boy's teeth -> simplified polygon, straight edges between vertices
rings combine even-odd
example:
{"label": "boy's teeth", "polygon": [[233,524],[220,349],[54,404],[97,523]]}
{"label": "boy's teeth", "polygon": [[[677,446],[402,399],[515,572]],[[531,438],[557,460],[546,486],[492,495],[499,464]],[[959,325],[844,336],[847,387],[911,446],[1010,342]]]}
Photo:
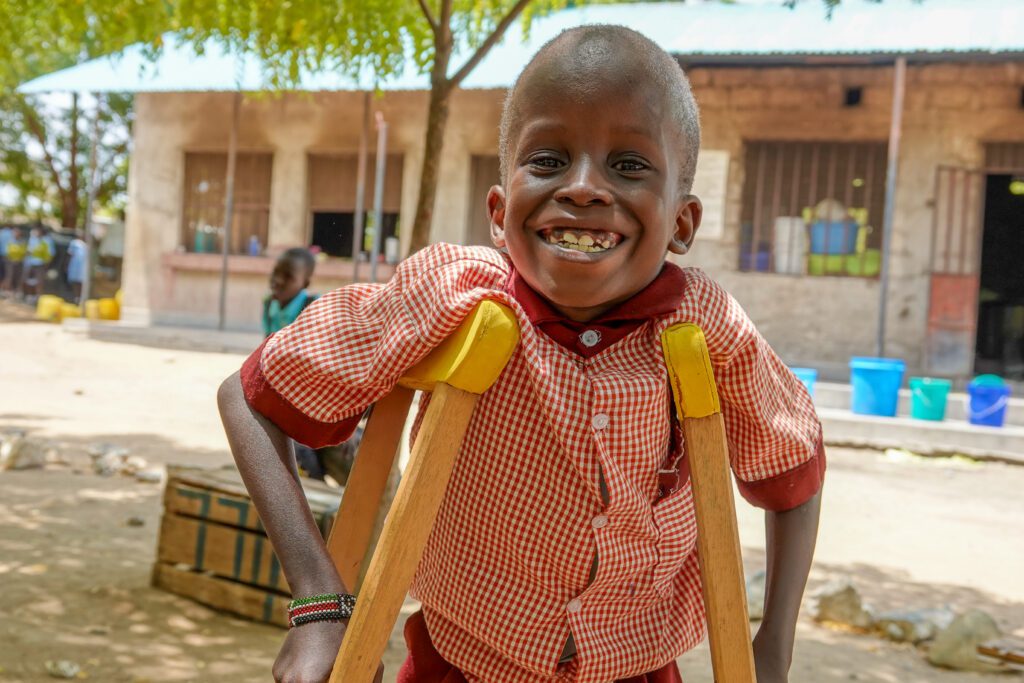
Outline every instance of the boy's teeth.
{"label": "boy's teeth", "polygon": [[600,252],[610,249],[618,243],[614,236],[606,237],[609,233],[604,233],[596,237],[585,232],[579,235],[576,231],[555,229],[547,233],[546,240],[550,243],[564,248],[587,253]]}

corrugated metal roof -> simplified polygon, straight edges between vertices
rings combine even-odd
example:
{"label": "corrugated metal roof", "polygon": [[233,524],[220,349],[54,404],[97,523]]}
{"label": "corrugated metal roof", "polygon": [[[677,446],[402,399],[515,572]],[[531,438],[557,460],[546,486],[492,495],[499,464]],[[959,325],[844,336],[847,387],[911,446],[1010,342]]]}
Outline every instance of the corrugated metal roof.
{"label": "corrugated metal roof", "polygon": [[[818,0],[805,0],[794,9],[783,7],[780,1],[758,3],[645,3],[621,5],[598,5],[563,11],[535,21],[528,40],[516,26],[463,83],[464,88],[497,88],[509,86],[539,46],[566,28],[587,24],[622,24],[644,33],[670,52],[696,60],[738,58],[751,62],[781,57],[888,55],[977,56],[1024,53],[1024,1],[1010,0],[885,0],[880,4],[863,0],[845,0],[829,19]],[[257,58],[226,55],[218,46],[211,44],[202,56],[170,39],[155,64],[148,61],[140,47],[130,47],[117,57],[96,59],[34,80],[20,87],[21,92],[79,91],[108,92],[263,90],[267,84]],[[368,89],[373,83],[367,78],[355,80],[332,72],[302,73],[298,90],[331,91]],[[428,89],[429,79],[412,68],[380,85],[385,90]]]}

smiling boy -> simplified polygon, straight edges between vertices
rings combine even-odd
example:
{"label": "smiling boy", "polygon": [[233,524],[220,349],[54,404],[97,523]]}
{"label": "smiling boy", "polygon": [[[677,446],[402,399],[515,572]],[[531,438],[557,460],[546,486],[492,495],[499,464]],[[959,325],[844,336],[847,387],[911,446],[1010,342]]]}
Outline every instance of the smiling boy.
{"label": "smiling boy", "polygon": [[219,401],[231,448],[296,597],[318,596],[317,622],[299,610],[274,668],[276,681],[325,681],[344,633],[345,592],[288,467],[287,435],[314,446],[345,440],[366,408],[389,392],[404,372],[450,334],[481,299],[497,299],[517,312],[521,342],[498,382],[479,401],[411,591],[423,606],[405,625],[410,654],[398,676],[401,683],[582,681],[679,682],[674,659],[700,642],[706,632],[685,443],[673,416],[659,332],[681,321],[696,322],[706,334],[728,433],[732,467],[743,497],[766,509],[768,575],[765,617],[754,644],[759,683],[786,682],[799,606],[813,552],[824,466],[820,427],[807,392],[774,354],[735,301],[705,274],[665,263],[666,253],[686,254],[700,224],[701,204],[690,192],[699,144],[699,116],[686,79],[675,60],[641,35],[620,27],[596,26],[569,30],[542,48],[510,91],[503,114],[500,150],[503,182],[487,194],[495,250],[436,244],[406,260],[388,284],[351,286],[323,296],[287,329],[269,339],[220,390]]}

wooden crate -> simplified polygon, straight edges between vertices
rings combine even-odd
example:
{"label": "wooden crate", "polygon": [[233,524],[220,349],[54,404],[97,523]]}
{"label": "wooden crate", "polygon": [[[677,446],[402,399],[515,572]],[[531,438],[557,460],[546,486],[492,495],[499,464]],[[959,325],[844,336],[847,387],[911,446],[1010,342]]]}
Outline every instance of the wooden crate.
{"label": "wooden crate", "polygon": [[[188,597],[206,605],[256,620],[287,627],[287,604],[290,598],[288,585],[255,509],[235,468],[211,469],[169,467],[156,561],[152,575],[152,584],[167,591]],[[324,536],[328,534],[342,494],[317,481],[303,480],[303,488],[314,517]]]}

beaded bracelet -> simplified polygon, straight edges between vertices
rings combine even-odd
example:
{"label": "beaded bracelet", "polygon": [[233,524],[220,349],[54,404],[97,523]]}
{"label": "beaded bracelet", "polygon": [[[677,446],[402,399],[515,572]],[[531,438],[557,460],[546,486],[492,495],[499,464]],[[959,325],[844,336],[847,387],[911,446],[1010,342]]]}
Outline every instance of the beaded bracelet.
{"label": "beaded bracelet", "polygon": [[318,621],[339,621],[351,618],[355,605],[356,600],[355,596],[347,594],[323,594],[305,598],[292,600],[288,606],[289,627],[299,626],[308,623]]}

